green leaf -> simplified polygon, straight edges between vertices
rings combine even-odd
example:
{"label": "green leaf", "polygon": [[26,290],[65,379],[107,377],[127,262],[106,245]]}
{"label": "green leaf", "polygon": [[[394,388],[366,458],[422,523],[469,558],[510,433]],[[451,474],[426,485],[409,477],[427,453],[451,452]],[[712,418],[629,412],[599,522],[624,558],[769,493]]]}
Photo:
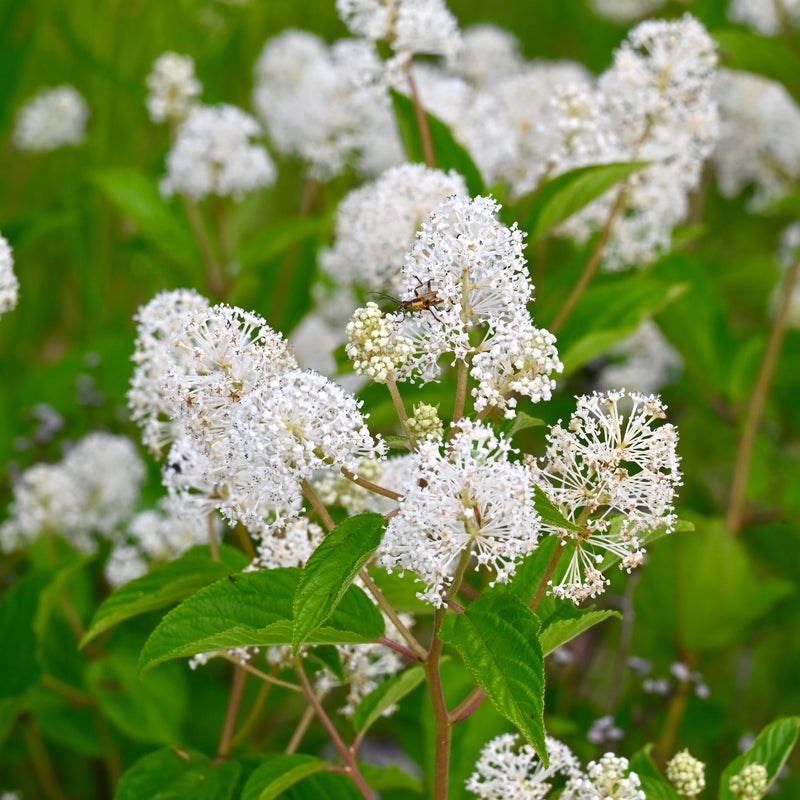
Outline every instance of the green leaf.
{"label": "green leaf", "polygon": [[307,660],[311,660],[323,667],[327,668],[343,684],[347,682],[345,677],[340,654],[337,648],[333,645],[319,645],[309,650],[306,657]]}
{"label": "green leaf", "polygon": [[[470,195],[476,196],[485,192],[483,180],[479,171],[467,150],[457,142],[448,126],[438,118],[426,112],[436,167],[442,170],[452,169],[461,174],[465,179]],[[394,90],[390,90],[398,126],[398,130],[409,160],[413,162],[425,163],[424,152],[413,102],[410,98]]]}
{"label": "green leaf", "polygon": [[739,773],[746,766],[752,764],[762,764],[767,770],[769,783],[775,779],[791,753],[796,743],[800,729],[800,717],[794,716],[780,719],[766,726],[757,737],[749,750],[735,759],[723,770],[720,780],[719,800],[735,800],[735,796],[729,789],[730,778]]}
{"label": "green leaf", "polygon": [[800,61],[780,38],[763,36],[750,31],[738,29],[724,29],[712,32],[712,36],[718,44],[723,65],[729,68],[743,70],[760,74],[784,84],[796,96],[800,90],[798,79],[800,72]]}
{"label": "green leaf", "polygon": [[360,732],[372,726],[387,708],[397,703],[411,692],[425,680],[424,668],[420,665],[414,665],[398,675],[384,681],[361,701],[357,707],[353,716],[353,724],[356,731]]}
{"label": "green leaf", "polygon": [[236,762],[229,760],[215,766],[208,757],[197,751],[174,748],[163,748],[141,758],[122,776],[114,796],[114,800],[143,800],[147,798],[162,800],[230,800],[242,767]]}
{"label": "green leaf", "polygon": [[423,584],[410,572],[405,572],[402,576],[397,572],[388,573],[384,568],[372,565],[369,569],[370,575],[389,603],[398,611],[406,611],[419,616],[432,616],[435,608],[430,604],[419,599],[416,594],[422,590]]}
{"label": "green leaf", "polygon": [[347,588],[381,542],[386,519],[380,513],[366,512],[346,519],[330,532],[310,556],[300,576],[293,602],[294,622],[293,650],[295,655],[308,635],[326,621],[339,603]]}
{"label": "green leaf", "polygon": [[556,177],[548,182],[537,191],[530,210],[521,226],[529,235],[528,244],[547,235],[552,229],[626,178],[650,162],[643,161],[594,165],[576,168]]}
{"label": "green leaf", "polygon": [[172,664],[167,668],[139,677],[137,666],[137,653],[128,646],[123,646],[103,659],[91,662],[86,671],[86,681],[88,689],[106,718],[122,732],[135,740],[159,744],[170,744],[181,741],[181,729],[188,705],[188,693],[186,688],[184,671],[176,664]]}
{"label": "green leaf", "polygon": [[327,762],[309,755],[301,754],[276,754],[267,756],[267,760],[252,773],[243,790],[241,800],[271,800],[281,794],[295,784],[311,775],[327,770],[331,765]]}
{"label": "green leaf", "polygon": [[363,800],[363,797],[352,780],[348,777],[343,775],[329,772],[320,772],[309,776],[286,791],[282,796],[282,800],[329,800]]}
{"label": "green leaf", "polygon": [[[557,548],[561,547],[559,536],[551,535],[540,540],[535,550],[524,558],[517,567],[514,575],[507,585],[507,589],[519,597],[525,605],[529,605],[532,601],[546,571],[547,567]],[[541,615],[538,608],[539,615],[541,620]]]}
{"label": "green leaf", "polygon": [[639,775],[641,782],[641,786],[648,800],[682,800],[675,790],[662,776],[649,754],[649,746],[639,751],[632,757],[630,764],[631,770]]}
{"label": "green leaf", "polygon": [[364,763],[359,763],[359,769],[372,790],[381,794],[394,790],[406,793],[424,794],[424,786],[421,781],[405,772],[394,764],[384,767],[379,767]]}
{"label": "green leaf", "polygon": [[584,610],[576,609],[578,615],[572,618],[553,621],[544,628],[540,636],[540,641],[543,653],[545,656],[591,627],[610,618],[622,619],[622,615],[618,611],[608,610]]}
{"label": "green leaf", "polygon": [[220,561],[214,561],[211,557],[207,546],[194,547],[179,558],[156,568],[152,572],[133,580],[114,591],[96,611],[87,631],[79,643],[80,649],[108,629],[125,620],[144,613],[166,607],[184,599],[208,584],[221,579],[244,568],[249,561],[242,552],[221,544],[220,549]]}
{"label": "green leaf", "polygon": [[49,569],[38,569],[21,578],[4,593],[0,602],[0,642],[5,643],[3,656],[0,660],[0,698],[13,697],[37,681],[41,672],[41,668],[37,655],[37,638],[35,627],[40,595],[52,579],[54,573]]}
{"label": "green leaf", "polygon": [[467,607],[463,614],[448,614],[443,621],[439,637],[456,649],[475,680],[484,690],[501,715],[516,725],[533,746],[545,765],[548,764],[543,725],[544,674],[544,660],[538,637],[540,625],[538,618],[518,597],[505,589],[496,588],[487,590]]}
{"label": "green leaf", "polygon": [[518,432],[533,427],[539,427],[547,425],[544,420],[532,416],[523,411],[517,411],[515,417],[506,421],[502,427],[502,433],[509,438],[514,436]]}
{"label": "green leaf", "polygon": [[554,527],[583,534],[587,531],[582,527],[565,518],[557,509],[538,485],[534,485],[534,504],[543,522]]}
{"label": "green leaf", "polygon": [[240,248],[238,259],[241,266],[241,273],[260,268],[271,260],[280,256],[291,247],[308,238],[322,234],[328,231],[332,223],[332,213],[317,216],[284,220],[277,224],[260,228],[258,233]]}
{"label": "green leaf", "polygon": [[135,224],[139,233],[181,268],[182,277],[190,279],[199,279],[201,273],[200,260],[191,230],[185,215],[161,196],[156,179],[135,169],[118,168],[100,171],[93,174],[91,180],[123,215],[131,219]]}
{"label": "green leaf", "polygon": [[635,271],[620,277],[614,276],[603,284],[590,287],[583,296],[561,331],[559,337],[560,356],[564,364],[564,376],[574,372],[592,359],[602,354],[634,332],[645,318],[657,313],[681,296],[689,288],[687,283],[676,284],[664,282]]}
{"label": "green leaf", "polygon": [[[235,583],[225,579],[205,587],[167,614],[145,644],[140,657],[139,666],[142,671],[168,660],[231,647],[289,644],[293,641],[293,622],[292,603],[301,572],[298,568],[281,568],[259,572],[244,573],[238,576]],[[384,617],[359,587],[351,586],[326,624],[317,629],[306,641],[311,644],[354,643],[372,641],[384,634]]]}

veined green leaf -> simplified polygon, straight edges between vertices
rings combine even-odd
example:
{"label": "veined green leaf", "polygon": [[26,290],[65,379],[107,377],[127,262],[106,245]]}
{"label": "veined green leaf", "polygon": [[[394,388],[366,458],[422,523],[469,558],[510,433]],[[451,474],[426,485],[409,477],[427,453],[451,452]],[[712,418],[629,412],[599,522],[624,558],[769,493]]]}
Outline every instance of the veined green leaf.
{"label": "veined green leaf", "polygon": [[[164,661],[232,647],[289,644],[293,641],[293,600],[301,572],[298,568],[281,568],[259,572],[242,573],[234,582],[224,579],[202,589],[164,617],[143,648],[139,664],[142,671]],[[357,586],[351,586],[326,624],[318,628],[306,639],[309,644],[350,643],[372,641],[384,634],[384,622],[379,610]]]}
{"label": "veined green leaf", "polygon": [[300,576],[293,602],[294,622],[294,634],[293,649],[295,654],[310,633],[325,622],[336,607],[354,578],[380,544],[386,520],[380,513],[366,512],[346,519],[327,535],[309,558]]}
{"label": "veined green leaf", "polygon": [[420,665],[414,665],[397,675],[384,681],[361,701],[355,711],[353,718],[353,725],[358,732],[370,727],[383,713],[389,707],[397,703],[424,681],[425,677],[424,668]]}
{"label": "veined green leaf", "polygon": [[267,757],[266,761],[254,771],[244,786],[241,800],[272,800],[297,783],[312,775],[326,770],[330,767],[329,763],[313,756],[302,754],[274,754]]}

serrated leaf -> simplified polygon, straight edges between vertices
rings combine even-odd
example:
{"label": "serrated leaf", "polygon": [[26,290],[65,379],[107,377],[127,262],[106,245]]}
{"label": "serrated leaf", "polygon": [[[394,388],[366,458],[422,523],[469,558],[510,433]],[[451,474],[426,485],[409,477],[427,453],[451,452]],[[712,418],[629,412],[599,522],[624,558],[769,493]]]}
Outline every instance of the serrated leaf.
{"label": "serrated leaf", "polygon": [[134,169],[110,169],[94,173],[91,177],[92,181],[121,213],[135,223],[139,233],[180,267],[183,277],[198,279],[200,275],[200,261],[190,227],[185,216],[161,196],[156,179]]}
{"label": "serrated leaf", "polygon": [[553,504],[542,489],[538,485],[534,485],[534,504],[543,522],[554,527],[583,534],[586,532],[585,529],[577,525],[564,517]]}
{"label": "serrated leaf", "polygon": [[540,635],[540,642],[545,656],[591,627],[610,618],[622,619],[622,615],[618,612],[610,610],[589,610],[587,611],[580,611],[579,615],[571,619],[564,619],[555,621],[546,626]]}
{"label": "serrated leaf", "polygon": [[194,800],[229,800],[232,796],[241,768],[237,762],[229,760],[215,766],[208,757],[197,751],[174,748],[162,748],[139,759],[122,777],[115,792],[114,800],[142,800],[147,797],[153,800],[185,800],[190,797]]}
{"label": "serrated leaf", "polygon": [[593,165],[576,168],[556,177],[548,182],[537,191],[530,210],[521,226],[529,235],[528,240],[529,244],[546,235],[555,227],[620,182],[649,163],[644,161]]}
{"label": "serrated leaf", "polygon": [[281,794],[295,784],[312,775],[326,770],[330,767],[329,763],[313,756],[302,754],[276,754],[268,756],[267,760],[254,771],[246,783],[242,792],[241,800],[271,800]]}
{"label": "serrated leaf", "polygon": [[293,649],[296,654],[309,634],[325,622],[334,610],[354,578],[380,544],[386,520],[380,513],[366,512],[346,519],[329,533],[309,558],[300,576],[293,601],[294,623],[294,634]]}
{"label": "serrated leaf", "polygon": [[[147,641],[140,656],[139,668],[143,671],[167,660],[233,647],[291,644],[293,637],[293,620],[292,603],[301,572],[298,568],[282,568],[258,572],[242,573],[234,582],[224,579],[202,589],[167,614]],[[378,609],[358,587],[351,585],[326,624],[316,629],[306,641],[311,644],[355,643],[372,641],[384,634],[384,620]]]}
{"label": "serrated leaf", "polygon": [[353,724],[356,731],[360,732],[365,729],[371,727],[387,708],[397,703],[411,692],[425,680],[424,668],[420,665],[414,665],[398,675],[383,681],[380,685],[366,696],[358,705],[353,716]]}
{"label": "serrated leaf", "polygon": [[211,557],[207,546],[195,547],[176,560],[166,563],[147,574],[131,581],[113,592],[96,611],[87,631],[79,643],[80,649],[89,642],[108,629],[125,620],[144,613],[166,607],[184,599],[203,587],[228,575],[242,570],[248,563],[246,554],[225,545],[220,545],[220,561],[214,561]]}
{"label": "serrated leaf", "polygon": [[37,654],[37,639],[35,627],[40,595],[53,578],[53,569],[38,569],[21,578],[4,593],[0,602],[0,641],[5,643],[3,656],[0,660],[0,698],[13,697],[38,680],[41,668]]}
{"label": "serrated leaf", "polygon": [[780,719],[766,726],[761,732],[747,751],[732,761],[723,771],[720,779],[719,800],[737,800],[729,787],[730,778],[739,773],[746,766],[752,764],[762,764],[767,770],[769,784],[775,779],[791,753],[796,743],[800,729],[800,717],[794,716]]}
{"label": "serrated leaf", "polygon": [[518,597],[504,589],[494,588],[485,591],[460,614],[449,614],[444,618],[440,633],[440,638],[455,648],[475,680],[484,690],[501,715],[516,725],[532,745],[545,765],[548,764],[543,725],[544,672],[543,654],[538,638],[540,623],[537,617]]}
{"label": "serrated leaf", "polygon": [[[427,121],[431,136],[435,165],[438,169],[445,170],[453,169],[464,177],[470,194],[474,196],[482,194],[485,190],[481,174],[467,150],[455,139],[449,127],[437,117],[426,112]],[[410,162],[425,163],[424,152],[417,121],[414,105],[410,98],[394,90],[390,90],[400,136]]]}

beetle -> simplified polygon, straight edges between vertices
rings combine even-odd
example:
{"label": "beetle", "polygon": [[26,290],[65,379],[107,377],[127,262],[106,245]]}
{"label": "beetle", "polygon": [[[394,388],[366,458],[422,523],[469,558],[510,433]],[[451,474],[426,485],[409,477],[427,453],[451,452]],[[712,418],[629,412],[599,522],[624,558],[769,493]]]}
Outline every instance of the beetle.
{"label": "beetle", "polygon": [[[374,294],[380,294],[390,299],[398,304],[398,311],[402,311],[404,320],[407,313],[418,311],[429,311],[437,321],[442,322],[435,312],[435,307],[446,301],[443,298],[439,297],[434,289],[431,288],[432,279],[428,279],[427,284],[415,276],[418,283],[414,290],[414,296],[408,299],[403,300],[399,300],[387,294],[377,292]],[[425,286],[422,292],[418,291]]]}

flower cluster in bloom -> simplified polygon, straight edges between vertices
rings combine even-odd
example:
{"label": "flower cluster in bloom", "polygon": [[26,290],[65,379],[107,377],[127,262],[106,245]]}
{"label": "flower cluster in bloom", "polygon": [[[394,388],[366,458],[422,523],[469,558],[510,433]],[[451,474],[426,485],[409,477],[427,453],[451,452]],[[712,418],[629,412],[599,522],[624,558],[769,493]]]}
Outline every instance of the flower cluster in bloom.
{"label": "flower cluster in bloom", "polygon": [[319,252],[319,266],[342,284],[357,283],[370,290],[399,291],[399,271],[406,253],[413,243],[415,234],[421,223],[441,202],[451,195],[464,195],[467,191],[463,177],[452,171],[447,173],[418,164],[407,164],[388,169],[376,179],[349,192],[336,209],[335,242],[332,248]]}
{"label": "flower cluster in bloom", "polygon": [[800,112],[795,101],[782,84],[752,73],[721,69],[715,87],[715,95],[720,111],[720,138],[714,153],[714,160],[720,191],[728,198],[737,195],[747,186],[753,184],[756,190],[747,203],[751,209],[757,210],[769,202],[786,194],[793,189],[800,174]]}
{"label": "flower cluster in bloom", "polygon": [[14,144],[20,149],[37,152],[46,152],[68,145],[77,145],[84,141],[86,124],[89,116],[89,108],[85,100],[73,86],[64,85],[51,89],[43,90],[25,103],[18,111],[13,136]]}
{"label": "flower cluster in bloom", "polygon": [[494,580],[505,584],[514,573],[519,560],[536,547],[541,520],[535,509],[528,472],[524,466],[509,460],[511,449],[508,441],[495,435],[490,427],[464,419],[460,421],[446,445],[434,440],[423,441],[411,455],[409,477],[403,488],[398,513],[391,518],[380,549],[379,563],[389,570],[412,571],[427,587],[417,596],[438,607],[443,604],[459,561],[474,555],[477,569],[484,565],[494,572]]}
{"label": "flower cluster in bloom", "polygon": [[649,319],[643,321],[636,331],[609,351],[610,362],[598,374],[596,384],[599,389],[607,389],[620,386],[645,394],[651,394],[669,382],[675,372],[681,367],[683,362],[680,356],[663,335],[656,324]]}
{"label": "flower cluster in bloom", "polygon": [[258,121],[240,109],[226,104],[195,107],[180,126],[174,143],[167,157],[167,173],[161,183],[161,191],[168,196],[178,192],[199,200],[210,194],[240,198],[246,193],[272,184],[276,176],[275,166],[265,147],[250,140],[262,134]]}
{"label": "flower cluster in bloom", "polygon": [[356,373],[367,376],[376,383],[384,383],[390,379],[394,380],[414,351],[413,342],[408,338],[394,333],[394,315],[383,314],[375,303],[371,302],[364,307],[356,310],[345,330],[349,341],[346,347],[346,354],[352,362]]}
{"label": "flower cluster in bloom", "polygon": [[599,78],[598,89],[602,94],[615,135],[619,160],[653,162],[629,178],[622,187],[615,188],[569,219],[561,228],[564,233],[583,240],[610,221],[610,237],[605,253],[605,266],[610,269],[647,264],[669,246],[673,227],[684,219],[688,210],[688,195],[698,184],[703,163],[713,152],[718,133],[718,115],[712,92],[717,57],[714,42],[700,22],[687,14],[677,21],[650,20],[639,24],[615,53],[613,65]]}
{"label": "flower cluster in bloom", "polygon": [[151,119],[157,123],[167,121],[173,124],[178,124],[184,121],[194,105],[202,90],[202,86],[195,76],[193,59],[189,56],[183,56],[169,51],[164,53],[155,60],[151,73],[147,76],[146,81],[149,93],[146,99],[146,105]]}
{"label": "flower cluster in bloom", "polygon": [[352,32],[374,42],[381,41],[387,42],[402,61],[408,61],[414,54],[453,56],[457,52],[460,41],[457,21],[442,0],[336,0],[337,11]]}
{"label": "flower cluster in bloom", "polygon": [[640,788],[641,782],[638,775],[630,770],[627,759],[607,753],[597,761],[588,763],[586,776],[574,777],[569,780],[561,796],[561,800],[621,800],[646,800],[646,795]]}
{"label": "flower cluster in bloom", "polygon": [[705,788],[705,764],[692,756],[687,749],[673,756],[666,766],[666,777],[675,788],[678,794],[690,797],[694,797]]}
{"label": "flower cluster in bloom", "polygon": [[18,298],[19,283],[13,269],[14,263],[11,247],[6,239],[0,234],[0,315],[12,309],[16,306]]}
{"label": "flower cluster in bloom", "polygon": [[730,778],[729,787],[731,792],[740,800],[761,800],[767,793],[769,786],[769,778],[767,768],[760,764],[754,763],[746,766],[737,774]]}
{"label": "flower cluster in bloom", "polygon": [[641,534],[664,525],[669,532],[674,525],[673,500],[680,481],[679,459],[676,453],[677,431],[671,423],[653,427],[654,422],[665,418],[665,407],[658,397],[631,393],[627,395],[630,408],[626,416],[619,406],[625,392],[609,392],[579,397],[568,427],[553,426],[548,435],[548,447],[541,466],[529,461],[534,484],[542,490],[557,509],[575,528],[543,525],[574,547],[566,573],[552,592],[558,596],[571,598],[577,603],[602,592],[607,582],[599,568],[606,554],[620,559],[620,567],[629,571],[643,562],[644,551]]}
{"label": "flower cluster in bloom", "polygon": [[127,397],[132,419],[141,426],[143,442],[157,458],[164,448],[174,440],[177,409],[173,407],[163,385],[163,376],[170,370],[185,373],[192,358],[190,349],[173,347],[175,334],[182,326],[184,318],[207,310],[210,304],[207,299],[190,289],[179,289],[158,294],[135,314],[137,325],[137,336],[132,360],[136,363]]}
{"label": "flower cluster in bloom", "polygon": [[793,27],[800,27],[800,2],[796,0],[780,0],[780,4],[772,0],[732,0],[728,8],[728,16],[735,21],[745,23],[761,33],[774,36],[781,32],[781,15],[785,16],[786,22]]}
{"label": "flower cluster in bloom", "polygon": [[281,567],[303,567],[312,553],[324,538],[324,531],[318,524],[311,522],[305,517],[301,517],[272,532],[270,536],[262,537],[258,545],[256,559],[247,567],[246,571],[273,569]]}
{"label": "flower cluster in bloom", "polygon": [[567,746],[550,736],[546,736],[546,746],[550,764],[546,769],[531,745],[522,742],[519,735],[506,733],[495,738],[484,746],[474,772],[467,782],[466,789],[484,800],[540,800],[545,797],[552,787],[551,779],[558,773],[568,777],[578,777],[580,773],[579,762]]}
{"label": "flower cluster in bloom", "polygon": [[497,406],[505,409],[507,416],[514,416],[515,401],[507,395],[513,391],[528,396],[534,401],[548,398],[554,385],[548,374],[562,370],[551,333],[533,327],[527,307],[533,296],[533,289],[525,264],[521,231],[514,225],[510,229],[497,220],[498,205],[491,198],[454,196],[443,202],[422,225],[403,266],[404,299],[414,302],[421,290],[435,293],[436,305],[413,314],[404,314],[398,325],[398,333],[414,342],[414,352],[400,374],[400,378],[430,380],[437,376],[439,357],[448,353],[471,366],[472,377],[478,384],[474,393],[477,408],[482,410]]}
{"label": "flower cluster in bloom", "polygon": [[132,515],[145,474],[145,467],[132,442],[125,437],[96,431],[81,439],[60,462],[52,464],[39,463],[23,472],[15,488],[14,498],[9,506],[9,517],[0,528],[0,551],[7,552],[22,546],[43,534],[64,536],[79,550],[92,551],[95,547],[92,533],[112,540],[116,537],[119,526]]}
{"label": "flower cluster in bloom", "polygon": [[280,153],[298,156],[309,163],[312,175],[323,179],[339,173],[346,165],[353,165],[362,173],[374,175],[404,160],[392,113],[390,99],[385,92],[376,90],[383,68],[373,46],[364,40],[342,40],[330,46],[321,38],[307,32],[288,29],[266,43],[256,63],[253,105],[264,124],[274,146]]}

